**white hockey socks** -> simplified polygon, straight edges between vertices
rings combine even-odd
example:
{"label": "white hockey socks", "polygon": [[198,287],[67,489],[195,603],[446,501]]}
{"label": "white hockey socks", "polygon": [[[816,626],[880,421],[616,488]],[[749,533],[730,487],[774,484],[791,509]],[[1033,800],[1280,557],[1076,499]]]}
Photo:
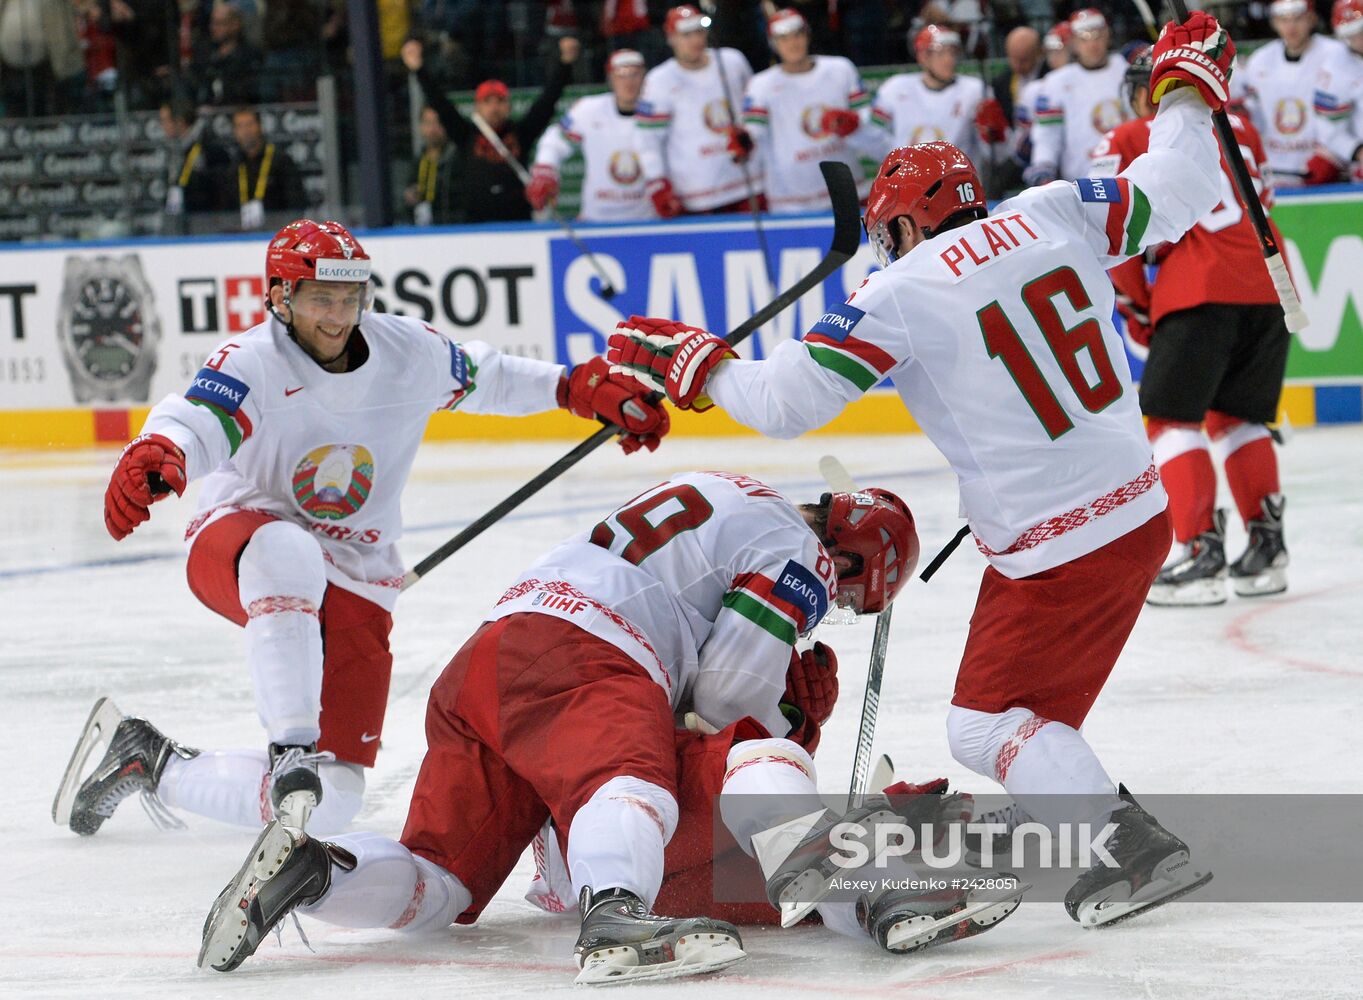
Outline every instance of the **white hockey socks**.
{"label": "white hockey socks", "polygon": [[626,776],[617,776],[604,783],[571,819],[568,840],[568,865],[575,895],[586,885],[597,892],[611,888],[621,888],[633,893],[651,908],[661,885],[664,866],[664,848],[674,832],[678,821],[678,804],[671,793],[653,783]]}
{"label": "white hockey socks", "polygon": [[[187,760],[174,755],[168,760],[156,793],[166,805],[234,825],[256,829],[273,818],[268,791],[269,762],[266,752],[253,750],[205,751]],[[344,829],[353,819],[362,805],[365,780],[362,768],[353,764],[331,762],[318,765],[323,788],[323,799],[311,813],[308,823],[309,834],[324,835]]]}
{"label": "white hockey socks", "polygon": [[403,844],[374,833],[360,832],[326,839],[353,853],[358,865],[350,872],[333,865],[331,889],[315,904],[298,908],[300,912],[332,925],[360,928],[383,927],[411,932],[438,931],[447,928],[473,903],[471,894],[458,878],[440,866],[409,851]]}
{"label": "white hockey socks", "polygon": [[748,854],[755,855],[753,837],[787,823],[801,815],[818,809],[815,765],[808,753],[793,741],[777,738],[744,741],[731,748],[726,761],[726,772],[719,800],[721,818],[740,847]]}
{"label": "white hockey socks", "polygon": [[323,653],[319,614],[326,588],[325,566],[321,546],[299,526],[285,521],[273,521],[258,528],[241,554],[238,570],[239,598],[249,617],[245,629],[248,665],[251,669],[258,713],[271,743],[309,745],[319,737]]}
{"label": "white hockey socks", "polygon": [[1043,718],[1022,707],[992,715],[952,705],[948,717],[948,737],[953,756],[959,763],[982,775],[999,782],[1029,815],[1052,828],[1062,822],[1104,822],[1109,811],[1121,805],[1116,787],[1091,748],[1077,730],[1065,724]]}

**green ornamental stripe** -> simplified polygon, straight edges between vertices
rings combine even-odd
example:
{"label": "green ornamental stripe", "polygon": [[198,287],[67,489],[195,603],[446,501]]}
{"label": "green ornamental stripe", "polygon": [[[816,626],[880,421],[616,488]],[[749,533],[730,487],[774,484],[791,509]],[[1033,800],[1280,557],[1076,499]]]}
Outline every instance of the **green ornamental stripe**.
{"label": "green ornamental stripe", "polygon": [[797,638],[795,626],[788,618],[749,595],[739,591],[731,591],[723,598],[723,605],[753,622],[779,640],[793,646]]}
{"label": "green ornamental stripe", "polygon": [[198,399],[190,399],[189,402],[194,405],[202,406],[215,416],[221,425],[228,440],[230,449],[229,457],[235,454],[242,442],[242,436],[240,428],[234,419],[219,408],[204,400]]}
{"label": "green ornamental stripe", "polygon": [[1127,228],[1128,237],[1125,249],[1126,256],[1134,256],[1140,252],[1141,240],[1145,233],[1149,223],[1151,212],[1149,201],[1144,194],[1133,182],[1129,184],[1133,202],[1130,219]]}
{"label": "green ornamental stripe", "polygon": [[863,366],[860,362],[843,353],[821,345],[806,344],[806,348],[816,363],[838,374],[856,386],[863,392],[868,391],[880,380],[881,376]]}

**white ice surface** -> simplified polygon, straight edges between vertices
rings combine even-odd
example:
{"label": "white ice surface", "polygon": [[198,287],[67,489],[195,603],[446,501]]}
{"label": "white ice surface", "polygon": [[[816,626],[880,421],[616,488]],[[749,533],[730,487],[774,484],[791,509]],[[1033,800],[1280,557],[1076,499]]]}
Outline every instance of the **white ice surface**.
{"label": "white ice surface", "polygon": [[[192,508],[188,499],[166,501],[133,537],[117,545],[104,533],[100,502],[115,450],[75,453],[0,453],[0,688],[8,794],[0,816],[4,892],[0,915],[0,995],[93,997],[506,997],[571,989],[574,921],[542,915],[520,899],[530,865],[523,863],[478,925],[418,940],[394,932],[341,930],[305,920],[315,955],[289,930],[233,975],[199,972],[194,965],[203,917],[251,842],[253,834],[189,816],[188,832],[159,833],[130,799],[94,838],[82,839],[50,823],[50,801],[79,728],[96,696],[107,693],[185,743],[209,748],[260,745],[238,629],[199,606],[186,588],[180,534]],[[1358,711],[1363,699],[1363,428],[1302,431],[1282,454],[1292,566],[1289,594],[1202,610],[1147,608],[1085,731],[1113,776],[1147,792],[1360,792]],[[899,959],[816,928],[746,931],[749,961],[718,977],[622,988],[656,997],[912,996],[938,998],[1363,997],[1363,906],[1180,904],[1106,931],[1083,931],[1054,903],[1031,903],[986,936]],[[825,450],[838,454],[859,480],[899,490],[914,506],[927,559],[958,527],[953,477],[923,438],[668,441],[660,453],[626,460],[603,449],[403,596],[396,613],[394,681],[382,749],[357,826],[397,835],[422,751],[424,696],[438,671],[510,579],[546,548],[675,470],[722,467],[755,474],[799,499],[820,493],[815,461]],[[950,760],[943,722],[983,560],[966,544],[929,585],[911,583],[895,618],[875,749],[892,755],[903,778],[944,776],[967,791],[995,790]],[[413,563],[566,449],[554,444],[424,447],[406,495],[404,554]],[[843,700],[827,728],[819,756],[822,789],[845,788],[872,630],[863,625],[823,630],[840,654]],[[1244,535],[1236,525],[1227,547],[1237,555]]]}

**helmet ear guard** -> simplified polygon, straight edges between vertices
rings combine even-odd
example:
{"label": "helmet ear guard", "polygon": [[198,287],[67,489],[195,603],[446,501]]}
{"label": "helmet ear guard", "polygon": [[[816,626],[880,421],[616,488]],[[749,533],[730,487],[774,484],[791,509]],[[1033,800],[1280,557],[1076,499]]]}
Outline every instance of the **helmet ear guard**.
{"label": "helmet ear guard", "polygon": [[837,603],[860,613],[876,613],[885,609],[908,581],[917,566],[920,548],[912,513],[905,502],[890,491],[874,488],[850,493],[824,494],[819,506],[827,512],[823,540],[832,555],[849,558],[853,565],[839,574]]}

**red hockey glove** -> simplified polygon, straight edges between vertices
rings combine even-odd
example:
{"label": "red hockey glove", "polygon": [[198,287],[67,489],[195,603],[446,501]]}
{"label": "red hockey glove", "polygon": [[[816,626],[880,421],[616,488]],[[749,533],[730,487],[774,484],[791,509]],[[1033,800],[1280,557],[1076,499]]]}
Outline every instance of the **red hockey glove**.
{"label": "red hockey glove", "polygon": [[998,100],[990,98],[979,103],[975,118],[975,125],[981,141],[986,144],[1006,142],[1008,134],[1009,122]]}
{"label": "red hockey glove", "polygon": [[558,405],[577,416],[589,419],[600,419],[625,428],[618,442],[626,454],[631,454],[643,447],[652,452],[670,429],[670,418],[666,409],[649,397],[649,393],[633,380],[612,374],[604,358],[596,357],[576,366],[559,382]]}
{"label": "red hockey glove", "polygon": [[1150,101],[1157,105],[1168,91],[1182,84],[1195,86],[1204,101],[1213,112],[1222,109],[1229,98],[1228,82],[1235,53],[1235,46],[1229,35],[1213,17],[1197,10],[1181,25],[1170,22],[1165,25],[1153,49],[1153,66],[1150,85]]}
{"label": "red hockey glove", "polygon": [[125,538],[140,524],[149,519],[149,506],[172,492],[182,496],[187,482],[184,453],[171,441],[158,433],[136,437],[124,450],[113,472],[106,492],[104,508],[106,529],[116,541]]}
{"label": "red hockey glove", "polygon": [[1310,157],[1306,164],[1306,175],[1304,183],[1308,185],[1319,185],[1337,183],[1341,178],[1342,169],[1333,160],[1319,152]]}
{"label": "red hockey glove", "polygon": [[1149,347],[1152,332],[1149,315],[1146,310],[1138,305],[1128,296],[1118,293],[1116,297],[1117,308],[1124,320],[1127,332],[1134,342],[1144,347]]}
{"label": "red hockey glove", "polygon": [[557,200],[560,188],[558,174],[554,168],[546,164],[537,164],[532,167],[532,179],[525,191],[527,200],[533,209],[537,211],[542,210],[547,205]]}
{"label": "red hockey glove", "polygon": [[668,219],[676,217],[683,212],[683,207],[679,198],[675,193],[670,181],[666,178],[658,178],[646,183],[646,191],[654,206],[656,212],[661,218]]}
{"label": "red hockey glove", "polygon": [[934,831],[933,844],[940,844],[952,825],[969,823],[974,814],[973,796],[969,793],[950,793],[947,779],[940,778],[920,784],[898,781],[883,789],[883,794],[892,797],[891,807],[913,827],[929,824]]}
{"label": "red hockey glove", "polygon": [[847,109],[825,108],[820,118],[820,128],[822,132],[843,137],[849,136],[860,128],[861,120],[857,112]]}
{"label": "red hockey glove", "polygon": [[663,392],[678,408],[704,411],[715,405],[704,393],[705,384],[712,371],[725,359],[737,356],[726,341],[703,330],[670,320],[633,316],[621,322],[609,339],[606,357],[613,371],[632,377],[649,389]]}
{"label": "red hockey glove", "polygon": [[787,683],[783,701],[796,706],[819,727],[831,717],[838,695],[837,660],[834,650],[821,642],[816,642],[812,648],[802,653],[793,650],[787,676]]}
{"label": "red hockey glove", "polygon": [[726,148],[734,164],[743,164],[748,160],[753,149],[753,140],[750,134],[744,129],[736,125],[732,125],[727,128],[728,140]]}

